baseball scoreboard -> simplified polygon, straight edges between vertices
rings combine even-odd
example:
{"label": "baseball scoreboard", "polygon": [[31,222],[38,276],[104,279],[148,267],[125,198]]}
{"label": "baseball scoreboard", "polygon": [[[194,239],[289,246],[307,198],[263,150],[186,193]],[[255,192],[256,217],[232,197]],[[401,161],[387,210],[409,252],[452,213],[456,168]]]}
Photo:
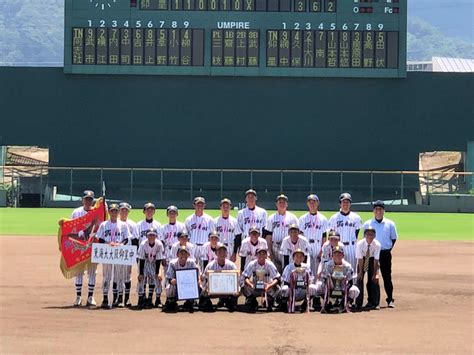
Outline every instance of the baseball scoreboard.
{"label": "baseball scoreboard", "polygon": [[215,75],[239,76],[379,77],[393,78],[406,76],[406,30],[407,8],[406,0],[65,0],[65,48],[64,73],[85,74]]}

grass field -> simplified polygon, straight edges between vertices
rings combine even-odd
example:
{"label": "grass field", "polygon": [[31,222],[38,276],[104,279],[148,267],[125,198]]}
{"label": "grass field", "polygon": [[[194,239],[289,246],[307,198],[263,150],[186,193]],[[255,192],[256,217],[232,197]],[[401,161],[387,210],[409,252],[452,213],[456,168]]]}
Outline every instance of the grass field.
{"label": "grass field", "polygon": [[[387,218],[392,219],[396,224],[400,238],[407,240],[459,240],[472,241],[474,237],[474,214],[426,213],[386,213]],[[72,209],[26,208],[16,209],[8,208],[0,208],[0,235],[20,235],[53,236],[57,234],[57,221],[61,218],[69,217]],[[131,219],[138,221],[143,219],[142,211],[138,209],[131,212]],[[162,223],[166,222],[165,210],[158,210],[155,218]],[[184,221],[185,217],[191,214],[193,210],[181,210],[179,219]],[[372,217],[372,212],[360,212],[363,222]],[[219,210],[210,210],[206,212],[213,216],[219,216]],[[324,215],[328,218],[335,212],[323,211]],[[304,211],[295,211],[297,216],[303,215]],[[232,214],[236,216],[236,210]]]}

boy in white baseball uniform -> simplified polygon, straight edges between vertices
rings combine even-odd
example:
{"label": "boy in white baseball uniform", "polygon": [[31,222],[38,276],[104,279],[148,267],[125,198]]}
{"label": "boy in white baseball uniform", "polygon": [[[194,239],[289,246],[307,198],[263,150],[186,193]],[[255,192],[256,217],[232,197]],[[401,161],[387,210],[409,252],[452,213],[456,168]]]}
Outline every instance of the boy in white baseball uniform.
{"label": "boy in white baseball uniform", "polygon": [[[237,217],[238,224],[242,233],[242,240],[249,236],[249,230],[252,228],[258,228],[260,232],[260,235],[263,235],[263,231],[266,225],[267,221],[267,214],[266,210],[258,206],[257,205],[257,195],[256,190],[250,189],[245,192],[246,207],[239,211]],[[236,244],[239,242],[236,240]],[[238,251],[236,249],[236,254]]]}
{"label": "boy in white baseball uniform", "polygon": [[[249,262],[242,274],[243,282],[243,293],[246,297],[246,305],[252,313],[258,309],[259,304],[257,300],[257,296],[263,298],[262,306],[267,308],[270,313],[273,309],[274,300],[278,295],[280,291],[280,275],[273,262],[267,258],[268,250],[266,246],[263,246],[257,249],[257,258]],[[259,231],[256,227],[255,231]]]}
{"label": "boy in white baseball uniform", "polygon": [[[127,224],[118,219],[119,211],[119,204],[112,203],[109,207],[109,211],[110,219],[101,223],[97,233],[97,237],[100,243],[104,243],[115,246],[131,244],[131,237]],[[102,264],[103,274],[103,301],[101,307],[106,309],[109,308],[109,304],[108,295],[111,282],[113,282],[113,298],[112,307],[118,307],[119,303],[123,306],[122,299],[118,300],[118,294],[124,292],[124,285],[127,275],[127,267],[123,265]]]}
{"label": "boy in white baseball uniform", "polygon": [[266,240],[260,237],[260,228],[256,226],[249,229],[249,237],[245,238],[242,242],[241,248],[240,249],[239,254],[241,258],[240,263],[241,271],[243,271],[251,261],[257,259],[257,250],[261,249],[262,251],[263,249],[267,250],[268,248]]}
{"label": "boy in white baseball uniform", "polygon": [[[204,212],[205,204],[205,199],[199,196],[194,199],[193,204],[195,211],[194,213],[186,218],[185,223],[186,229],[189,234],[190,242],[195,246],[196,250],[196,256],[201,255],[203,245],[208,241],[208,236],[211,231],[215,230],[214,222],[213,218]],[[202,270],[203,266],[201,259],[199,259],[199,265]]]}
{"label": "boy in white baseball uniform", "polygon": [[288,227],[292,224],[298,224],[298,220],[296,216],[290,212],[287,211],[288,205],[288,197],[283,194],[277,195],[276,202],[277,212],[273,214],[268,218],[264,233],[264,237],[267,241],[271,260],[272,260],[281,274],[282,270],[282,259],[280,252],[281,244],[284,238],[288,236]]}
{"label": "boy in white baseball uniform", "polygon": [[[75,209],[73,211],[70,218],[73,219],[81,217],[85,215],[92,209],[94,200],[94,192],[90,190],[85,190],[83,193],[82,202],[82,206]],[[91,263],[87,271],[88,275],[88,291],[87,306],[96,306],[96,302],[93,296],[95,286],[97,269],[97,264]],[[82,292],[84,272],[82,274],[75,276],[76,299],[73,305],[77,307],[82,305]],[[79,232],[79,238],[85,238],[83,231]],[[65,219],[62,219],[57,222],[61,226]],[[94,227],[96,231],[97,226]]]}
{"label": "boy in white baseball uniform", "polygon": [[202,263],[204,268],[212,261],[216,259],[217,255],[217,249],[219,245],[223,245],[219,242],[219,236],[217,231],[213,231],[210,233],[208,239],[210,240],[204,244],[201,249],[201,253],[200,257],[201,263]]}
{"label": "boy in white baseball uniform", "polygon": [[231,261],[235,262],[237,249],[236,244],[236,240],[241,240],[241,235],[242,233],[236,219],[230,215],[232,204],[230,199],[225,198],[220,201],[221,216],[214,219],[214,225],[217,232],[219,236],[219,241],[227,247],[228,257]]}
{"label": "boy in white baseball uniform", "polygon": [[[159,299],[159,295],[161,295],[161,282],[159,272],[161,262],[165,259],[163,243],[158,238],[158,232],[154,229],[150,229],[147,233],[147,239],[141,243],[138,251],[139,269],[139,274],[138,279],[139,283],[138,292],[139,297],[138,304],[138,308],[152,308],[153,304],[152,300],[155,286],[160,288],[160,292],[157,295],[157,299],[155,302],[155,307]],[[146,286],[148,283],[148,298],[146,298]]]}
{"label": "boy in white baseball uniform", "polygon": [[352,196],[348,193],[342,193],[339,197],[340,207],[340,211],[335,214],[329,219],[329,228],[338,232],[341,237],[341,241],[344,245],[344,257],[351,265],[355,273],[356,271],[356,266],[357,262],[355,253],[357,240],[359,232],[362,226],[362,222],[360,217],[358,214],[351,211]]}
{"label": "boy in white baseball uniform", "polygon": [[[139,235],[136,223],[128,218],[130,210],[133,208],[129,203],[125,202],[120,202],[119,207],[120,211],[119,212],[120,220],[127,224],[131,238],[131,244],[137,247],[137,251],[138,249]],[[131,306],[130,298],[131,282],[132,282],[131,278],[132,266],[126,266],[125,291],[123,305],[124,306],[130,308]],[[119,294],[119,302],[121,297],[121,294]],[[122,304],[119,303],[120,308]]]}
{"label": "boy in white baseball uniform", "polygon": [[[309,250],[309,245],[306,238],[299,234],[299,227],[295,224],[291,224],[288,229],[289,231],[289,235],[283,239],[280,250],[280,254],[283,259],[283,263],[282,267],[285,268],[290,262],[290,257],[292,257],[294,251],[298,249],[303,250],[306,258]],[[306,263],[309,265],[309,262]]]}
{"label": "boy in white baseball uniform", "polygon": [[189,259],[197,260],[195,249],[195,248],[193,244],[189,242],[189,236],[186,230],[184,230],[184,231],[178,234],[178,242],[174,243],[172,247],[170,255],[169,254],[168,258],[170,261],[176,258],[177,253],[179,249],[185,246],[190,255],[189,254]]}
{"label": "boy in white baseball uniform", "polygon": [[310,264],[313,275],[316,275],[321,258],[321,252],[322,246],[326,241],[326,233],[328,229],[328,221],[322,213],[318,211],[319,205],[319,200],[318,196],[314,194],[310,194],[307,199],[308,212],[299,218],[299,222],[298,224],[300,231],[308,241],[309,245],[309,254]]}
{"label": "boy in white baseball uniform", "polygon": [[144,216],[145,214],[145,219],[137,223],[137,229],[139,236],[139,245],[141,245],[143,241],[147,240],[147,232],[152,229],[158,232],[157,236],[161,241],[161,225],[158,221],[154,220],[154,216],[156,211],[156,206],[151,202],[149,202],[144,205],[143,210]]}

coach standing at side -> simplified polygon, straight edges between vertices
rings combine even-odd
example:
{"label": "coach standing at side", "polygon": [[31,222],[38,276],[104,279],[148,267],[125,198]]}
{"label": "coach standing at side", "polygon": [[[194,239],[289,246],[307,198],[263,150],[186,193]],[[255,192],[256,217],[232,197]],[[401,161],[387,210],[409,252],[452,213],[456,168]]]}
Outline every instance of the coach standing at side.
{"label": "coach standing at side", "polygon": [[384,217],[385,209],[384,201],[378,200],[373,205],[374,218],[364,223],[364,229],[370,226],[376,230],[376,239],[381,244],[380,261],[379,259],[380,269],[384,283],[384,288],[387,296],[386,300],[389,308],[394,308],[395,306],[393,296],[393,286],[391,276],[392,257],[391,252],[398,237],[395,223],[389,219]]}

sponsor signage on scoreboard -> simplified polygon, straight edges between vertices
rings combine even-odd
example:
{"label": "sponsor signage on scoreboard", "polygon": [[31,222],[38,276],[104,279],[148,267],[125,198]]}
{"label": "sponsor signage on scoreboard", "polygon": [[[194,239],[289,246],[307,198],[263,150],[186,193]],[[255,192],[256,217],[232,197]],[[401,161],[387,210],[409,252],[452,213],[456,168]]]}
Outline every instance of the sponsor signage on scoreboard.
{"label": "sponsor signage on scoreboard", "polygon": [[65,35],[65,72],[83,74],[136,74],[181,75],[271,76],[394,77],[406,77],[406,0],[168,0],[66,0]]}

